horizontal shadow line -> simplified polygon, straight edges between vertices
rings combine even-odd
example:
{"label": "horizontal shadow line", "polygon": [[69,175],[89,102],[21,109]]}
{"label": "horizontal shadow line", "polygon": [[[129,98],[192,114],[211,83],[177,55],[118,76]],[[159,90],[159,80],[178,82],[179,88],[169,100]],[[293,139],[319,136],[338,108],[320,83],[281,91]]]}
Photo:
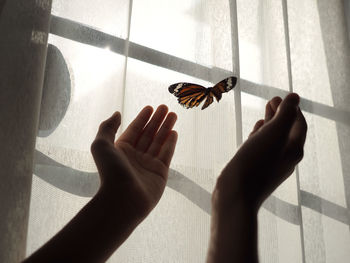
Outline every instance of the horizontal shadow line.
{"label": "horizontal shadow line", "polygon": [[[74,169],[57,162],[36,149],[35,151],[34,158],[34,174],[51,185],[63,191],[79,196],[86,197],[90,197],[94,196],[98,189],[100,184],[98,173],[90,173]],[[211,194],[199,185],[184,175],[174,169],[170,169],[167,186],[182,195],[209,215],[211,212]],[[345,224],[349,225],[348,209],[305,191],[301,191],[301,205],[311,209]],[[289,203],[274,196],[270,196],[263,204],[263,208],[280,218],[288,222],[296,225],[300,225],[300,216],[298,206]]]}
{"label": "horizontal shadow line", "polygon": [[[140,45],[133,42],[129,42],[129,57],[147,63],[171,70],[213,83],[215,83],[233,74],[233,72],[214,67],[213,68],[202,65],[180,58]],[[52,15],[50,33],[75,41],[100,48],[104,48],[108,47],[111,51],[121,55],[125,55],[126,40],[100,31],[89,26],[64,18]],[[305,111],[334,121],[343,123],[350,126],[350,112],[349,112],[316,102],[307,99],[301,98],[300,108]],[[241,79],[240,82],[242,92],[256,96],[268,100],[275,96],[285,97],[289,92],[270,86],[262,85]]]}

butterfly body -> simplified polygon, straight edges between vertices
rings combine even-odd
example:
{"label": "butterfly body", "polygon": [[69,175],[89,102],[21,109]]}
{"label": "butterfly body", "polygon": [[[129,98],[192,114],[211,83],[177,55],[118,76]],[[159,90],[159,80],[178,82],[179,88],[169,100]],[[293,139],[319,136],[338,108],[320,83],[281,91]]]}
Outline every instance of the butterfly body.
{"label": "butterfly body", "polygon": [[208,107],[213,101],[214,96],[218,103],[222,96],[222,93],[228,92],[229,90],[233,89],[238,79],[234,77],[230,77],[221,81],[214,86],[206,88],[200,85],[189,83],[177,83],[172,85],[168,88],[170,93],[171,93],[178,98],[178,102],[186,108],[190,108],[197,107],[204,99],[205,101],[202,107],[202,110]]}

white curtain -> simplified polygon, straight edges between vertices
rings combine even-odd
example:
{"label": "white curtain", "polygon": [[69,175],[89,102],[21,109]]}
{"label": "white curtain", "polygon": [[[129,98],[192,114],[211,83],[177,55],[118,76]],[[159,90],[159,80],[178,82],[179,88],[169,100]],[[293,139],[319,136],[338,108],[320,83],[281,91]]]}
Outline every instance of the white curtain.
{"label": "white curtain", "polygon": [[[265,203],[259,214],[259,251],[261,262],[309,262],[346,262],[350,257],[350,139],[350,51],[345,4],[339,0],[155,0],[151,1],[133,0],[53,0],[51,24],[38,136],[36,144],[27,241],[27,255],[31,254],[62,228],[88,201],[97,190],[99,181],[89,149],[100,122],[117,109],[123,114],[121,132],[145,105],[165,104],[179,116],[176,127],[179,137],[167,188],[159,204],[117,252],[110,258],[109,262],[204,262],[209,238],[210,212],[210,198],[217,176],[248,134],[257,120],[263,118],[265,103],[274,96],[284,96],[291,90],[301,95],[301,105],[309,126],[304,158],[294,173]],[[166,88],[171,84],[183,81],[209,86],[230,75],[239,76],[240,80],[235,90],[225,94],[219,104],[215,102],[206,110],[182,108]]]}

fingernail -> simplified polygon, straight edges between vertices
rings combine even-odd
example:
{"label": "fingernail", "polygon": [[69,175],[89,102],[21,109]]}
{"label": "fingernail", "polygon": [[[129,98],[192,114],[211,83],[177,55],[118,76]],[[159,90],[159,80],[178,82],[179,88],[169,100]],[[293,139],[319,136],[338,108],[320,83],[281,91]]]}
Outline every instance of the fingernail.
{"label": "fingernail", "polygon": [[299,95],[295,93],[290,93],[292,94],[289,94],[286,98],[290,104],[295,105],[295,106],[299,104],[300,99]]}

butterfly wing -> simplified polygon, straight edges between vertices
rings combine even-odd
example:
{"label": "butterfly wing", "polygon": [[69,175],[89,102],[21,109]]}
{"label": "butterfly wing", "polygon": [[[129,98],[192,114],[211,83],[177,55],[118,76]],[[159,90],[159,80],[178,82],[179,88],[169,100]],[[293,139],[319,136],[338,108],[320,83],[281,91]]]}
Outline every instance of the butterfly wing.
{"label": "butterfly wing", "polygon": [[188,83],[177,83],[170,86],[169,87],[169,92],[173,94],[177,97],[178,97],[178,102],[182,105],[187,108],[191,108],[196,107],[206,98],[208,89],[202,86],[196,84]]}
{"label": "butterfly wing", "polygon": [[237,82],[237,78],[235,77],[230,77],[223,80],[218,83],[212,88],[212,92],[218,102],[221,98],[223,93],[227,92],[234,88]]}
{"label": "butterfly wing", "polygon": [[201,109],[202,110],[203,110],[209,106],[213,101],[213,96],[215,96],[212,91],[212,89],[209,89],[209,91],[206,97],[207,97],[207,98]]}
{"label": "butterfly wing", "polygon": [[221,98],[223,93],[227,92],[235,87],[237,81],[237,77],[230,77],[221,81],[211,88],[206,88],[200,85],[189,83],[177,83],[169,86],[169,92],[173,94],[178,98],[178,102],[182,105],[187,108],[191,108],[196,107],[206,98],[204,105],[202,106],[202,110],[206,108],[213,102],[214,96],[218,102]]}

